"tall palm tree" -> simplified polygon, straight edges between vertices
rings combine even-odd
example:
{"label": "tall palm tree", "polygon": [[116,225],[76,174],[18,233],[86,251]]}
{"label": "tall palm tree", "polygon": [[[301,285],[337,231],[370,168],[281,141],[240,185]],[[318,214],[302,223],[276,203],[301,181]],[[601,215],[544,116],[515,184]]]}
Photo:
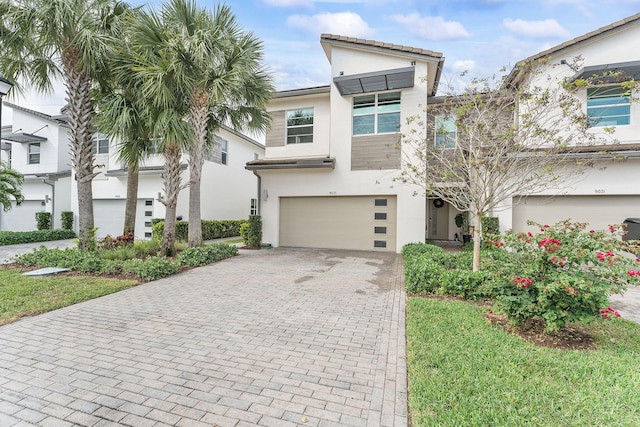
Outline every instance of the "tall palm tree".
{"label": "tall palm tree", "polygon": [[173,37],[171,53],[176,73],[180,75],[180,92],[188,104],[187,118],[192,130],[192,138],[188,145],[190,178],[189,183],[189,225],[188,240],[189,246],[201,246],[203,242],[201,224],[201,179],[208,134],[219,129],[222,124],[228,124],[236,128],[247,128],[260,131],[265,130],[269,122],[266,106],[273,90],[270,77],[262,67],[262,44],[252,33],[243,33],[230,7],[217,5],[212,15],[208,10],[198,8],[193,0],[172,0],[164,9],[165,23],[170,27]]}
{"label": "tall palm tree", "polygon": [[105,53],[113,32],[120,28],[119,19],[128,8],[125,3],[114,0],[0,0],[0,69],[4,75],[14,81],[23,83],[43,92],[51,92],[53,79],[61,78],[66,86],[70,132],[70,142],[71,160],[77,186],[79,225],[79,249],[89,250],[95,247],[93,210],[92,181],[95,176],[92,149],[92,129],[93,104],[91,96],[91,89],[96,80],[105,75]]}
{"label": "tall palm tree", "polygon": [[13,206],[12,201],[19,205],[24,201],[24,197],[21,191],[21,189],[23,182],[23,176],[18,172],[12,169],[4,162],[0,162],[0,204],[5,212],[9,211]]}

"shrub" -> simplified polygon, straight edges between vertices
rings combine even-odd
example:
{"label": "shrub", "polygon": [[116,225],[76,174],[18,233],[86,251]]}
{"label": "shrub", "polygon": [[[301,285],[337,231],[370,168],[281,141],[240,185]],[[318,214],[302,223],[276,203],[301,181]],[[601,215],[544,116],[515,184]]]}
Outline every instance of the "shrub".
{"label": "shrub", "polygon": [[[211,240],[229,237],[235,237],[240,235],[240,227],[247,220],[202,220],[202,226],[203,240]],[[176,240],[181,241],[187,241],[188,235],[188,222],[179,220],[176,224]],[[164,220],[153,219],[152,222],[152,233],[153,239],[161,240],[164,229]]]}
{"label": "shrub", "polygon": [[87,259],[95,257],[96,253],[84,251],[82,252],[72,248],[60,249],[54,248],[50,249],[43,246],[38,247],[30,253],[19,255],[13,259],[16,263],[29,266],[54,267],[77,269],[80,264]]}
{"label": "shrub", "polygon": [[21,232],[5,231],[0,231],[0,245],[7,245],[27,243],[33,243],[47,241],[67,239],[75,238],[76,236],[72,230],[38,230],[36,231]]}
{"label": "shrub", "polygon": [[188,248],[178,254],[177,259],[180,265],[194,267],[208,264],[227,258],[237,255],[238,249],[234,246],[221,243],[217,244],[212,244],[201,247],[196,247]]}
{"label": "shrub", "polygon": [[134,234],[131,232],[122,235],[114,237],[107,235],[102,239],[98,241],[98,247],[102,249],[113,249],[121,247],[129,246],[133,245],[134,241]]}
{"label": "shrub", "polygon": [[36,212],[35,217],[36,215],[36,226],[37,230],[47,230],[51,229],[51,213],[43,211],[41,212]]}
{"label": "shrub", "polygon": [[71,211],[62,211],[61,214],[61,219],[62,229],[65,230],[72,230],[73,226],[73,212]]}
{"label": "shrub", "polygon": [[499,218],[497,217],[484,216],[481,220],[483,233],[491,235],[500,235]]}
{"label": "shrub", "polygon": [[249,224],[250,223],[246,222],[242,224],[240,228],[240,235],[242,238],[244,244],[247,245],[248,245],[248,241],[249,237],[248,236]]}
{"label": "shrub", "polygon": [[640,278],[640,258],[631,257],[624,253],[631,248],[631,243],[619,240],[624,232],[623,227],[610,225],[607,231],[585,231],[585,224],[565,220],[552,226],[528,222],[541,228],[539,234],[508,232],[504,237],[504,244],[517,254],[513,259],[511,278],[495,288],[497,295],[497,308],[508,316],[515,323],[528,325],[535,316],[545,320],[547,332],[555,332],[569,322],[589,320],[599,315],[601,309],[608,307],[610,294],[622,292],[630,282],[638,283]]}
{"label": "shrub", "polygon": [[125,273],[133,274],[137,277],[147,280],[155,280],[178,272],[180,267],[178,263],[174,260],[169,258],[155,256],[157,257],[151,257],[145,260],[135,259],[131,259],[124,262],[122,268]]}
{"label": "shrub", "polygon": [[247,246],[254,247],[260,247],[262,240],[262,223],[260,215],[249,215],[249,225],[247,231]]}

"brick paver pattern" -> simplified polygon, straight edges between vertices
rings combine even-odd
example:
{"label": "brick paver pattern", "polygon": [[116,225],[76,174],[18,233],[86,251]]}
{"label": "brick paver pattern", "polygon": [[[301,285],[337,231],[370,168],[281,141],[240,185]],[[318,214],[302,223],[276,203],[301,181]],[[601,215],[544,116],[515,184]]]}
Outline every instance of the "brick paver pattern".
{"label": "brick paver pattern", "polygon": [[292,249],[244,251],[237,257],[70,307],[0,327],[0,426],[97,426],[118,425],[137,426],[407,426],[407,399],[404,319],[406,298],[402,288],[400,255],[386,253]]}

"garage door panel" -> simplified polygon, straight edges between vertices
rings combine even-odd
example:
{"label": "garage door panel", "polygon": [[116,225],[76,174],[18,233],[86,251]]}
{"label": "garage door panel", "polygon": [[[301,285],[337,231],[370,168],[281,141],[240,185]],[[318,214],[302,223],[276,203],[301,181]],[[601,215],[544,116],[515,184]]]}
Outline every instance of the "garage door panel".
{"label": "garage door panel", "polygon": [[594,229],[606,229],[609,224],[621,224],[626,218],[635,217],[640,217],[640,196],[608,196],[560,196],[554,197],[532,196],[525,199],[521,204],[514,206],[513,211],[513,227],[515,231],[533,231],[535,227],[527,226],[526,221],[531,220],[541,224],[552,224],[569,218],[575,221],[588,223],[587,227]]}
{"label": "garage door panel", "polygon": [[125,212],[125,200],[94,200],[94,224],[97,229],[96,236],[101,238],[107,235],[116,236],[122,235]]}
{"label": "garage door panel", "polygon": [[[309,247],[364,250],[382,250],[395,251],[396,207],[396,201],[395,196],[356,196],[352,197],[308,197],[280,198],[280,246]],[[376,206],[375,199],[386,200],[386,206]],[[385,217],[385,219],[376,219],[376,214]],[[385,227],[383,234],[380,227]]]}
{"label": "garage door panel", "polygon": [[32,231],[37,229],[36,222],[36,213],[38,212],[45,211],[46,207],[43,205],[44,201],[36,200],[25,200],[20,206],[16,206],[15,202],[12,202],[12,209],[6,212],[0,210],[0,229],[6,231]]}

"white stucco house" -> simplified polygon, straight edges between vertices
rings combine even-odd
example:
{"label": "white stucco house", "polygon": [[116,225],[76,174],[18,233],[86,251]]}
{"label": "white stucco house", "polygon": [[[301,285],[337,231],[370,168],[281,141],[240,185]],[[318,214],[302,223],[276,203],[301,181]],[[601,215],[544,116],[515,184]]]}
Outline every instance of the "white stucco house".
{"label": "white stucco house", "polygon": [[[617,76],[601,86],[581,89],[576,95],[582,100],[584,109],[593,121],[591,132],[601,135],[608,126],[614,129],[612,146],[593,147],[582,154],[586,159],[593,161],[593,166],[574,180],[568,188],[547,191],[505,204],[504,208],[493,213],[500,218],[501,230],[512,229],[519,231],[531,230],[526,224],[528,219],[544,224],[551,224],[568,218],[585,223],[592,229],[605,229],[610,224],[620,224],[628,218],[640,218],[640,105],[637,101],[640,91],[638,86],[630,93],[620,85],[620,81],[632,79],[640,82],[640,51],[637,44],[640,39],[640,13],[632,16],[558,45],[525,59],[524,62],[545,58],[556,65],[553,76],[555,80],[585,78],[612,72]],[[517,83],[518,70],[516,66],[509,76],[509,83]],[[573,58],[581,58],[580,67],[572,67]]]}
{"label": "white stucco house", "polygon": [[[268,108],[273,118],[273,127],[266,136],[266,158],[249,162],[246,167],[260,177],[260,211],[263,217],[263,241],[276,246],[310,247],[392,251],[399,252],[404,244],[426,239],[454,240],[461,231],[455,224],[456,209],[440,200],[425,199],[419,188],[397,182],[403,159],[410,155],[400,138],[407,130],[406,117],[423,113],[428,105],[437,100],[436,94],[444,59],[442,53],[421,49],[323,33],[320,41],[331,67],[331,85],[278,92]],[[527,220],[552,223],[569,218],[588,223],[591,228],[606,228],[608,224],[618,224],[629,218],[640,217],[640,106],[614,82],[597,89],[584,89],[576,95],[584,100],[583,108],[594,120],[591,132],[602,132],[605,127],[615,127],[615,145],[607,147],[605,155],[598,146],[584,152],[585,157],[596,160],[595,165],[567,188],[509,200],[491,215],[500,217],[500,229],[528,230]],[[638,14],[536,54],[524,61],[546,58],[556,64],[554,79],[577,78],[616,69],[629,78],[640,80],[640,18]],[[580,69],[569,67],[578,56],[584,60]],[[519,72],[517,66],[509,77],[511,84]],[[637,98],[640,92],[636,89],[632,95]]]}
{"label": "white stucco house", "polygon": [[[13,124],[3,127],[2,138],[2,160],[10,163],[12,168],[23,174],[25,178],[23,189],[26,201],[22,206],[15,207],[8,212],[0,212],[0,230],[26,231],[35,229],[35,213],[39,211],[51,212],[55,229],[60,227],[60,211],[75,211],[74,225],[77,229],[77,193],[72,176],[69,149],[69,130],[65,115],[51,116],[5,102],[5,106],[13,109]],[[257,211],[257,177],[244,168],[246,162],[264,157],[264,146],[247,136],[225,127],[217,133],[214,146],[203,167],[202,184],[202,218],[207,220],[242,219]],[[94,219],[98,237],[122,234],[124,220],[127,178],[126,169],[117,157],[117,141],[113,141],[98,133],[94,137],[95,164],[98,175],[93,179]],[[165,207],[157,199],[162,190],[163,157],[159,154],[150,156],[140,167],[136,229],[136,238],[151,238],[151,218],[164,218]],[[177,216],[188,220],[188,187],[181,191],[178,202]],[[188,164],[184,157],[183,183],[188,183]]]}
{"label": "white stucco house", "polygon": [[426,219],[425,198],[413,194],[420,189],[396,182],[405,152],[398,133],[406,130],[406,119],[423,111],[429,96],[435,95],[444,60],[441,53],[423,49],[327,34],[323,34],[320,41],[331,67],[331,85],[278,92],[268,108],[273,120],[272,128],[266,136],[266,158],[247,163],[247,168],[259,175],[261,192],[260,208],[263,219],[263,242],[278,246],[312,247],[388,251],[398,252],[406,243],[424,240]]}

